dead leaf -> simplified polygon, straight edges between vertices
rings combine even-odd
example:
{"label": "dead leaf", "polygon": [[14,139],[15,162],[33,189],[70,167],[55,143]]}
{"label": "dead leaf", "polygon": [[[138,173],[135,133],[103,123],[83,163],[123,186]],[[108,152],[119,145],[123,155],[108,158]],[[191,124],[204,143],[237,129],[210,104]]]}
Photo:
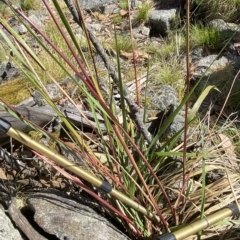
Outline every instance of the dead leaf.
{"label": "dead leaf", "polygon": [[1,167],[0,169],[0,179],[2,179],[6,180],[7,178],[7,177],[3,169]]}
{"label": "dead leaf", "polygon": [[98,16],[98,20],[101,21],[105,20],[107,16],[103,14],[99,14]]}
{"label": "dead leaf", "polygon": [[[143,51],[137,50],[135,50],[135,57],[138,61],[141,60],[147,60],[148,58],[148,54]],[[131,51],[130,53],[128,52],[121,51],[120,56],[128,60],[132,60],[133,58],[133,54]]]}
{"label": "dead leaf", "polygon": [[116,13],[111,15],[110,14],[109,18],[112,19],[118,16],[118,14]]}
{"label": "dead leaf", "polygon": [[121,11],[119,12],[121,16],[126,16],[128,13],[128,11],[121,9],[123,10],[119,10]]}
{"label": "dead leaf", "polygon": [[227,157],[228,155],[229,161],[232,165],[236,165],[237,164],[230,160],[232,159],[236,159],[235,148],[230,139],[230,138],[225,135],[220,133],[219,135],[218,135],[221,140],[221,145],[226,155]]}
{"label": "dead leaf", "polygon": [[76,148],[76,144],[72,142],[65,141],[64,144],[69,147],[73,149]]}
{"label": "dead leaf", "polygon": [[58,188],[62,188],[62,183],[63,179],[61,178],[57,178],[56,180],[52,180],[50,183],[51,187]]}

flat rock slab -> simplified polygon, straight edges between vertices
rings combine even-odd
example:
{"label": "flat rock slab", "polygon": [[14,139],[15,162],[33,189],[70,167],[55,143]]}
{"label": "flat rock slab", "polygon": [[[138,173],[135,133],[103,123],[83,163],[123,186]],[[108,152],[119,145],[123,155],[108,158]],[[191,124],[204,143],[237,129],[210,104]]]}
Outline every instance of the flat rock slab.
{"label": "flat rock slab", "polygon": [[11,221],[6,215],[0,205],[0,239],[13,240],[21,240],[23,239],[20,234],[18,230],[14,228],[14,227]]}
{"label": "flat rock slab", "polygon": [[94,11],[101,10],[103,11],[105,7],[114,2],[116,1],[114,0],[79,0],[80,4],[83,9]]}
{"label": "flat rock slab", "polygon": [[115,239],[120,240],[125,240],[130,239],[117,229],[106,219],[87,206],[76,202],[60,195],[58,195],[47,193],[39,193],[28,196],[27,202],[30,207],[34,212],[34,221],[46,232],[53,235],[62,240],[89,240],[95,240],[93,239],[102,240],[111,240]]}

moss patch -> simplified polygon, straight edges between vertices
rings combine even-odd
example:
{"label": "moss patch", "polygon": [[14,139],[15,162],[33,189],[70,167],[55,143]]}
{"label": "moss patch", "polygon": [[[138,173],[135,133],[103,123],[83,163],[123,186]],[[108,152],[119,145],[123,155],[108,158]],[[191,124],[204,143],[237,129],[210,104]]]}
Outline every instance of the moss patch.
{"label": "moss patch", "polygon": [[10,104],[11,104],[15,105],[28,98],[29,96],[30,98],[30,93],[28,89],[28,84],[25,80],[21,79],[14,79],[16,80],[11,80],[6,82],[6,83],[1,84],[0,93],[0,95],[2,99]]}

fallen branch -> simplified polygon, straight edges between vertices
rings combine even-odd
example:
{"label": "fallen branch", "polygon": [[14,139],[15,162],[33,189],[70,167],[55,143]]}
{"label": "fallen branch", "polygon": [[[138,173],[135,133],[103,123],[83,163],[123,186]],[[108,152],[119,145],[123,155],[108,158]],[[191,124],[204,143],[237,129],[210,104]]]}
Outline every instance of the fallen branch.
{"label": "fallen branch", "polygon": [[[48,105],[44,106],[39,106],[35,105],[34,107],[21,105],[14,108],[19,115],[26,117],[25,118],[41,128],[50,122],[51,122],[56,114],[54,110]],[[83,111],[85,115],[88,119],[88,121],[83,117],[81,115],[78,111],[74,106],[67,106],[69,107],[62,112],[75,126],[81,128],[83,127],[94,128],[98,127],[94,121],[94,117],[92,113],[88,111]],[[7,110],[7,106],[6,108],[2,106],[4,110],[0,110],[0,117],[11,123],[12,127],[13,127],[23,132],[27,132],[32,129],[22,121],[16,118],[10,114]],[[105,125],[100,121],[103,121],[102,117],[98,114],[99,125],[102,131],[105,131]],[[5,135],[0,135],[0,139],[7,136]]]}
{"label": "fallen branch", "polygon": [[16,200],[13,196],[11,199],[11,203],[8,209],[8,212],[11,218],[15,223],[27,237],[30,240],[46,240],[46,238],[41,235],[33,228],[25,217],[20,211],[17,207]]}

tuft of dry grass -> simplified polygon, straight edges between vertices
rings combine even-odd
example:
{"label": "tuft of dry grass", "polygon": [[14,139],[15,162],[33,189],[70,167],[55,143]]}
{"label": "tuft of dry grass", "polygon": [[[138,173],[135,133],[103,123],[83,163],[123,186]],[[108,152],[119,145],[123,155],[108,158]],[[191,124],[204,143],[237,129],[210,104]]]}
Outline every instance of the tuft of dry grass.
{"label": "tuft of dry grass", "polygon": [[238,0],[217,0],[219,1],[211,0],[200,0],[196,1],[205,12],[206,14],[206,19],[210,20],[217,19],[222,19],[228,21],[238,21],[240,16],[239,10],[240,8],[240,1]]}

